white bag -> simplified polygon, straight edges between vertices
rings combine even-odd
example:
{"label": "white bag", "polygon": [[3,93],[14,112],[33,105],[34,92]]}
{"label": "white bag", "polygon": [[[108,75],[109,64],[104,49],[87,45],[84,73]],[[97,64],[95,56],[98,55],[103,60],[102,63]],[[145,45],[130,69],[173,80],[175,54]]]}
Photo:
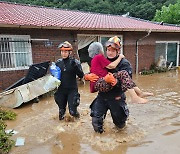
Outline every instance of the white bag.
{"label": "white bag", "polygon": [[51,75],[50,74],[49,78],[45,84],[43,88],[47,91],[49,91],[53,90],[59,86],[61,82],[61,81]]}

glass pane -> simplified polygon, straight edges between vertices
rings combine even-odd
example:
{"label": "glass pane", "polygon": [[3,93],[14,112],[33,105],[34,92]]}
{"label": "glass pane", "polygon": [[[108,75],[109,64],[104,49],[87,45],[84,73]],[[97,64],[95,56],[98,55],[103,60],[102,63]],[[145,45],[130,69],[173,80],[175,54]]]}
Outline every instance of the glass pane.
{"label": "glass pane", "polygon": [[169,63],[173,62],[173,66],[176,66],[177,58],[177,43],[168,43],[167,54],[167,60]]}
{"label": "glass pane", "polygon": [[10,41],[12,40],[9,38],[1,38],[0,41],[0,68],[11,68],[13,64],[13,61],[11,57],[12,57],[11,50]]}
{"label": "glass pane", "polygon": [[16,67],[26,66],[28,65],[28,61],[26,55],[26,53],[27,55],[29,50],[28,47],[28,42],[24,42],[26,41],[22,39],[15,39],[13,40],[18,42],[14,42],[14,49],[15,55]]}
{"label": "glass pane", "polygon": [[155,63],[157,63],[159,59],[160,56],[163,56],[163,58],[166,58],[166,44],[164,43],[156,43],[155,54]]}
{"label": "glass pane", "polygon": [[31,43],[27,40],[29,40],[29,37],[27,36],[15,36],[17,35],[11,36],[2,36],[4,35],[0,36],[0,68],[15,68],[19,67],[28,66],[32,63],[31,58]]}
{"label": "glass pane", "polygon": [[110,37],[101,37],[101,42],[103,46],[105,55],[106,57],[106,50],[105,46],[104,46],[107,41],[108,41]]}

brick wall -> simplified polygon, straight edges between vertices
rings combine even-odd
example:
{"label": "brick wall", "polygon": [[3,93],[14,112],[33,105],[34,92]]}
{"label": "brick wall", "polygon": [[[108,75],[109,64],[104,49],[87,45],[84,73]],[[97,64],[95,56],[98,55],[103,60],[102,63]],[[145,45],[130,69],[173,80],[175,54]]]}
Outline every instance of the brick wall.
{"label": "brick wall", "polygon": [[124,53],[126,57],[131,63],[133,68],[133,72],[137,71],[136,70],[136,60],[137,44],[137,40],[138,42],[138,62],[139,60],[138,67],[138,71],[139,71],[145,68],[149,69],[154,60],[155,45],[155,41],[154,41],[153,37],[149,36],[145,38],[140,41],[138,41],[140,39],[144,37],[147,33],[143,32],[126,32],[128,33],[124,33],[123,38],[124,41],[123,44]]}
{"label": "brick wall", "polygon": [[141,45],[139,48],[139,71],[143,70],[144,69],[150,69],[150,66],[154,63],[155,47],[154,45]]}
{"label": "brick wall", "polygon": [[0,91],[4,90],[5,89],[14,83],[19,80],[23,77],[24,77],[27,72],[27,70],[23,70],[21,71],[0,71]]}

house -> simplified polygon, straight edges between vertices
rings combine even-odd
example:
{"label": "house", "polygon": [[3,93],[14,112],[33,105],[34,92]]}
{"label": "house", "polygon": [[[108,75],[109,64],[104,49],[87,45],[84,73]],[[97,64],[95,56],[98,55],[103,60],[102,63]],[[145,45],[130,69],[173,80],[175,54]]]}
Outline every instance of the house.
{"label": "house", "polygon": [[0,2],[0,79],[0,90],[4,89],[18,80],[26,74],[28,67],[32,64],[47,61],[54,61],[59,58],[60,54],[57,47],[60,42],[67,40],[74,46],[74,56],[78,58],[83,62],[88,60],[87,48],[90,43],[94,41],[99,41],[104,44],[108,39],[110,37],[116,35],[121,38],[122,48],[122,52],[131,63],[133,67],[134,72],[138,72],[145,68],[149,69],[150,66],[158,60],[159,56],[163,55],[166,60],[172,62],[174,66],[179,66],[179,61],[180,27],[173,25],[164,25],[127,16],[111,15],[77,11],[59,9],[11,3],[7,2]]}

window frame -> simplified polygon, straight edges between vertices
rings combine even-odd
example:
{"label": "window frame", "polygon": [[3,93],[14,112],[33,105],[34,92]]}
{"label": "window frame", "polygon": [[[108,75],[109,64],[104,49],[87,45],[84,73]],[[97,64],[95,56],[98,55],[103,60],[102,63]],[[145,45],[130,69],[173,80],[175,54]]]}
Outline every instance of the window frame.
{"label": "window frame", "polygon": [[[10,55],[10,59],[15,62],[14,63],[15,66],[12,66],[14,64],[12,64],[11,63],[11,67],[7,68],[1,68],[0,66],[0,71],[5,71],[18,70],[22,70],[29,69],[29,67],[32,63],[33,65],[32,52],[32,48],[30,40],[31,40],[30,35],[0,35],[0,38],[9,38],[11,39],[11,43],[9,43],[9,48],[10,52],[8,53],[13,54],[15,55],[11,56],[13,55]],[[27,44],[22,44],[29,49],[26,50],[28,51],[22,52],[20,52],[26,54],[24,55],[29,57],[26,58],[27,64],[28,65],[22,66],[17,66],[18,63],[17,62],[16,58],[17,52],[16,54],[15,49],[16,47],[14,43],[17,41],[13,41],[16,39],[21,39],[25,41],[26,42],[27,40],[28,44],[26,45]]]}
{"label": "window frame", "polygon": [[165,56],[165,60],[167,61],[167,52],[168,48],[167,47],[168,47],[168,43],[177,43],[177,52],[176,63],[176,67],[179,66],[179,56],[180,52],[179,54],[180,50],[180,41],[157,41],[156,40],[155,45],[159,43],[164,43],[166,47]]}
{"label": "window frame", "polygon": [[[102,37],[111,37],[116,36],[120,38],[121,40],[121,49],[120,50],[123,55],[123,35],[107,34],[97,34],[99,35],[91,34],[77,34],[77,36],[95,36],[97,37],[97,41],[102,43],[101,40]],[[104,44],[102,44],[103,46],[104,48]],[[79,37],[77,37],[77,38],[78,38]]]}

